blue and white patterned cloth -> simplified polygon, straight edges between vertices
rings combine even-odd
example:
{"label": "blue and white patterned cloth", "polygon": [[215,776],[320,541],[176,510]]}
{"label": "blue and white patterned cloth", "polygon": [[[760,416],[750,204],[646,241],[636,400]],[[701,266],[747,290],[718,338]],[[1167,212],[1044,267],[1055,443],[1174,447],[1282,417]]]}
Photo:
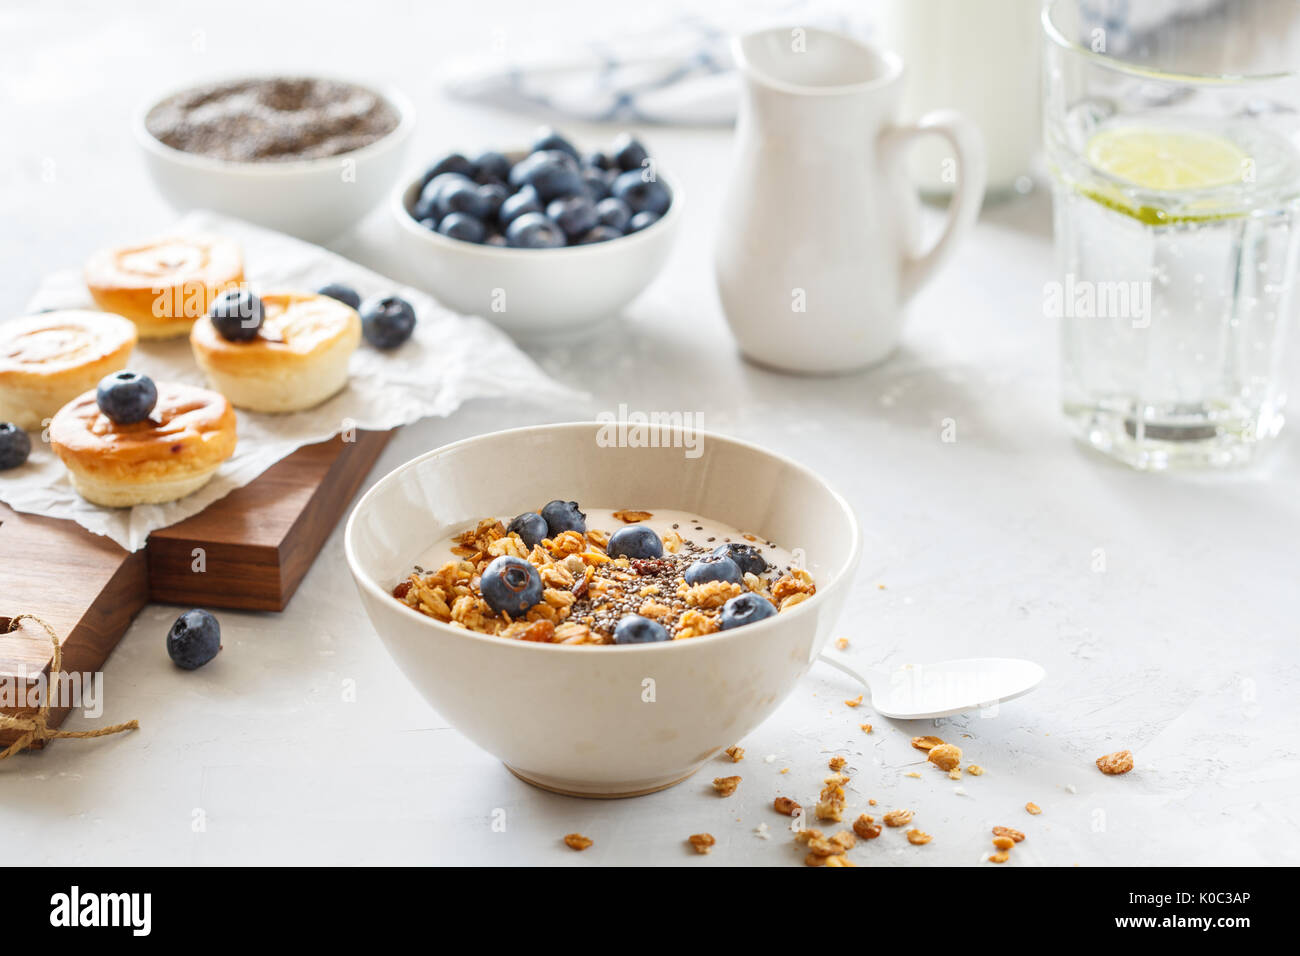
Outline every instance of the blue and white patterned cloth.
{"label": "blue and white patterned cloth", "polygon": [[729,17],[709,17],[695,14],[676,17],[649,31],[596,42],[547,60],[521,61],[470,68],[450,77],[445,86],[451,96],[485,105],[565,119],[622,124],[730,125],[734,120],[739,90],[729,48],[731,34],[780,24],[819,27],[868,38],[871,30],[861,12],[865,4],[787,1],[760,5]]}

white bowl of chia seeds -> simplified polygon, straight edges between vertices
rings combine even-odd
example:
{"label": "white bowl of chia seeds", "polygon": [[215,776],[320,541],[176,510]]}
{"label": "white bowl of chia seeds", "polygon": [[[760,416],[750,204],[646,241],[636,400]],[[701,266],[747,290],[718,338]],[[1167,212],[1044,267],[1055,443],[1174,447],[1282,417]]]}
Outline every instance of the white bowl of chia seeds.
{"label": "white bowl of chia seeds", "polygon": [[182,211],[208,208],[317,243],[345,232],[383,199],[401,170],[405,148],[414,124],[414,111],[405,97],[394,89],[377,91],[359,83],[332,78],[267,76],[220,80],[182,89],[150,101],[137,113],[133,129],[155,184],[168,201]]}

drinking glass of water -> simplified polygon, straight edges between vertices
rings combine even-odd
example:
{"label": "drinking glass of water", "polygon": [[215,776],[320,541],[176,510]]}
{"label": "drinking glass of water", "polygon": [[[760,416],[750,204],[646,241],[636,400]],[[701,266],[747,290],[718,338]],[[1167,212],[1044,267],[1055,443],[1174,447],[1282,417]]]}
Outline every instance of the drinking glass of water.
{"label": "drinking glass of water", "polygon": [[1044,8],[1044,136],[1053,179],[1055,236],[1061,276],[1045,290],[1044,309],[1061,321],[1063,405],[1070,426],[1082,441],[1135,467],[1147,469],[1226,467],[1250,462],[1281,431],[1284,420],[1285,345],[1296,321],[1300,234],[1300,4],[1292,0],[1236,0],[1232,3],[1117,3],[1104,0],[1054,0]]}

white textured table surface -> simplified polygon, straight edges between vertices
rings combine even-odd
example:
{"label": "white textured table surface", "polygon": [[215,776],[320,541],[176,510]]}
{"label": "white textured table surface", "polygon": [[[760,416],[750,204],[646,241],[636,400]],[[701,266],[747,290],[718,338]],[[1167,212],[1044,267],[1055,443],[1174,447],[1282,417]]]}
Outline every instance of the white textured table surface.
{"label": "white textured table surface", "polygon": [[[742,764],[719,762],[673,790],[630,801],[580,801],[534,791],[450,728],[408,686],[382,649],[356,601],[336,531],[283,615],[221,613],[225,650],[210,667],[184,674],[168,662],[162,640],[177,609],[152,605],[140,615],[106,666],[106,721],[140,718],[141,732],[93,742],[69,741],[0,764],[2,860],[47,863],[658,863],[790,865],[800,860],[769,805],[778,791],[811,803],[833,752],[850,758],[850,809],[909,807],[933,843],[914,848],[895,830],[852,853],[859,864],[979,864],[995,823],[1027,832],[1010,865],[1300,863],[1298,755],[1300,444],[1291,434],[1266,470],[1221,479],[1137,475],[1075,448],[1057,414],[1055,327],[1042,316],[1042,284],[1053,276],[1048,199],[1043,193],[989,211],[953,263],[914,303],[901,352],[881,369],[832,381],[782,377],[747,366],[736,357],[711,285],[710,254],[730,138],[725,132],[651,129],[646,137],[692,197],[680,243],[662,277],[619,319],[582,344],[532,350],[553,375],[581,378],[597,397],[592,405],[549,413],[558,420],[616,408],[698,411],[705,426],[761,443],[809,464],[849,497],[867,530],[868,550],[839,632],[853,642],[846,655],[869,666],[975,655],[1031,656],[1049,671],[1042,688],[991,716],[903,726],[841,703],[859,691],[819,664],[774,717],[745,739]],[[494,2],[436,11],[417,3],[313,5],[294,13],[270,4],[168,5],[166,16],[133,6],[74,5],[62,15],[24,2],[0,10],[0,92],[10,133],[0,161],[0,311],[16,315],[44,271],[76,264],[97,246],[164,226],[173,216],[151,189],[125,128],[131,109],[155,88],[214,71],[325,69],[400,83],[420,110],[415,156],[520,140],[535,122],[444,102],[430,79],[444,50],[488,54],[494,37],[561,38],[565,25]],[[400,432],[371,477],[448,440],[538,420],[526,406],[480,405]],[[956,783],[924,764],[907,739],[931,731],[959,743],[988,773]],[[381,212],[335,248],[383,270],[386,223]],[[1121,747],[1135,751],[1138,770],[1121,779],[1101,776],[1092,760]],[[696,859],[681,841],[702,830],[719,838],[712,857]],[[716,798],[708,779],[735,771],[745,779],[736,797]],[[563,848],[559,837],[577,829],[597,841],[585,854]],[[610,131],[570,126],[580,140],[608,138]],[[579,3],[589,24],[609,7]],[[958,440],[940,440],[950,417]]]}

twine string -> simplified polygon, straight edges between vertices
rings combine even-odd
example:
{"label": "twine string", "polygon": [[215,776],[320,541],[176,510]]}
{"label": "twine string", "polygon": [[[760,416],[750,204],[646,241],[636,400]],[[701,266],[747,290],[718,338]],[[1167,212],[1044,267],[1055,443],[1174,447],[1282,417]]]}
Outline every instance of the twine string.
{"label": "twine string", "polygon": [[[21,735],[0,753],[0,760],[4,760],[13,754],[49,740],[59,738],[94,738],[140,728],[135,719],[126,722],[88,731],[68,731],[50,728],[47,723],[53,695],[49,690],[36,713],[18,716],[0,713],[0,730],[17,730]],[[50,625],[35,615],[24,613],[11,618],[6,633],[13,633],[25,619],[32,621],[44,629],[51,639],[53,654],[50,670],[51,680],[49,685],[52,689],[62,669],[61,645],[58,636]]]}

